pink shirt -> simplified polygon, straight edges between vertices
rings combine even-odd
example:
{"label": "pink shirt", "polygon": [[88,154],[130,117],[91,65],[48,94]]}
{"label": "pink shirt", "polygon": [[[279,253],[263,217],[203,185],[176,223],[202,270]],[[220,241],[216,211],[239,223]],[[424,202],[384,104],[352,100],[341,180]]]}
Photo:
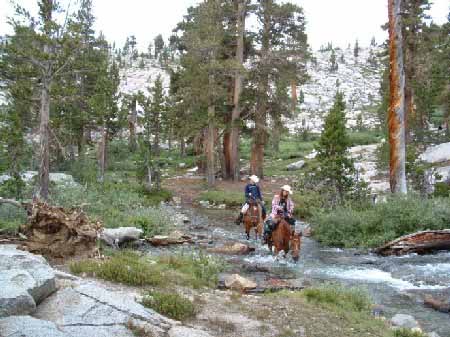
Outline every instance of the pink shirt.
{"label": "pink shirt", "polygon": [[[273,217],[277,215],[277,211],[282,208],[279,204],[280,200],[280,196],[278,195],[279,194],[275,195],[272,201],[272,205],[271,216]],[[294,204],[292,200],[288,196],[287,201],[287,209],[290,216],[292,216],[294,209]]]}

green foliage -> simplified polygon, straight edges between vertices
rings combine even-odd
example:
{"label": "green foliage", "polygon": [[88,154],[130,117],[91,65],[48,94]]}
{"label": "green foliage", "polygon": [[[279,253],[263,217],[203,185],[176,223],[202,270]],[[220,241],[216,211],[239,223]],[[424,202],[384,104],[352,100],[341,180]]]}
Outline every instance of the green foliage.
{"label": "green foliage", "polygon": [[185,320],[194,316],[195,316],[195,307],[193,303],[187,298],[175,292],[169,292],[151,291],[143,298],[142,303],[145,306],[153,309],[157,312],[161,314],[177,320]]}
{"label": "green foliage", "polygon": [[391,197],[385,202],[381,202],[363,209],[358,210],[350,206],[338,208],[334,210],[316,213],[311,220],[316,238],[325,245],[341,247],[376,247],[401,236],[422,230],[445,229],[450,223],[450,216],[449,199],[423,199],[412,196],[408,197]]}
{"label": "green foliage", "polygon": [[207,190],[209,191],[202,192],[196,201],[205,200],[217,205],[224,204],[230,207],[243,205],[244,199],[244,193],[242,192],[229,191],[219,190]]}
{"label": "green foliage", "polygon": [[[144,221],[150,232],[164,231],[170,226],[171,222],[165,223],[166,216],[163,210],[155,211],[145,209],[151,206],[157,205],[166,199],[168,192],[163,192],[147,194],[142,192],[142,187],[135,182],[126,181],[124,182],[106,182],[103,184],[94,183],[86,187],[78,186],[55,186],[52,190],[50,197],[50,201],[55,204],[65,207],[72,207],[84,204],[83,208],[91,217],[101,221],[107,227],[132,226],[133,223],[139,223],[142,216],[155,216],[155,219],[151,218]],[[155,227],[164,224],[163,228]]]}
{"label": "green foliage", "polygon": [[159,257],[158,262],[160,264],[171,270],[176,271],[172,281],[180,285],[188,285],[196,289],[204,287],[216,287],[218,280],[218,274],[224,270],[225,266],[222,260],[200,253],[201,254],[188,254],[166,255]]}
{"label": "green foliage", "polygon": [[164,277],[159,266],[152,265],[148,259],[139,256],[136,252],[124,251],[125,252],[115,253],[112,257],[105,260],[84,260],[71,263],[69,267],[72,273],[77,274],[86,274],[89,276],[97,277],[109,281],[121,283],[133,286],[155,286],[164,284]]}
{"label": "green foliage", "polygon": [[356,131],[350,132],[348,132],[349,142],[349,146],[354,147],[352,146],[363,145],[367,145],[379,143],[384,137],[385,135],[383,131],[375,130],[365,130],[361,131],[362,130],[355,132]]}
{"label": "green foliage", "polygon": [[369,313],[371,308],[371,301],[366,291],[358,288],[349,288],[342,286],[330,284],[314,288],[308,288],[303,291],[303,296],[305,296],[307,300],[330,308],[336,308],[343,310],[357,312],[364,312]]}
{"label": "green foliage", "polygon": [[25,223],[27,218],[24,210],[12,205],[2,204],[0,207],[0,231],[4,230],[8,232],[13,232],[17,230],[19,226]]}
{"label": "green foliage", "polygon": [[130,251],[123,251],[121,252],[113,252],[112,256],[104,260],[83,260],[74,262],[70,264],[70,271],[76,274],[84,274],[114,282],[137,286],[153,286],[168,287],[172,285],[187,286],[194,288],[211,287],[216,287],[219,273],[225,268],[223,261],[203,254],[182,254],[164,255],[154,258],[139,255],[138,253]]}
{"label": "green foliage", "polygon": [[140,208],[134,211],[130,216],[130,225],[142,229],[144,236],[151,237],[157,235],[169,234],[168,233],[172,227],[172,220],[169,215],[164,212],[162,212],[160,208],[148,207]]}
{"label": "green foliage", "polygon": [[401,328],[403,329],[395,329],[393,332],[393,337],[426,337],[426,335],[421,332],[417,331],[413,331],[409,329]]}
{"label": "green foliage", "polygon": [[448,183],[444,182],[439,182],[434,185],[435,189],[433,195],[435,197],[440,198],[438,197],[446,198],[450,197],[450,186]]}
{"label": "green foliage", "polygon": [[321,135],[319,142],[317,159],[320,164],[320,170],[319,175],[325,179],[329,187],[335,190],[332,194],[339,198],[339,202],[343,203],[347,191],[351,189],[354,180],[350,177],[354,171],[353,162],[348,157],[348,149],[350,141],[346,131],[345,122],[345,105],[342,92],[336,92],[335,102],[325,120],[324,130]]}

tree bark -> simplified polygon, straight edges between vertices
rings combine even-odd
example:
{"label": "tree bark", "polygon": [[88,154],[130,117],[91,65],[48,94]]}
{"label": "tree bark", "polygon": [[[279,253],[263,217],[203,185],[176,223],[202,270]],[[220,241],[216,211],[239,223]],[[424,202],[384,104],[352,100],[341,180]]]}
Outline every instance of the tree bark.
{"label": "tree bark", "polygon": [[42,78],[41,98],[40,107],[40,126],[39,130],[40,138],[40,155],[39,178],[39,196],[44,200],[48,200],[49,186],[49,130],[50,108],[50,87],[51,81],[49,76],[46,73]]}
{"label": "tree bark", "polygon": [[405,165],[406,157],[405,130],[405,79],[403,57],[401,19],[401,14],[400,10],[401,0],[388,0],[389,20],[389,36],[390,58],[390,102],[388,119],[390,152],[390,187],[392,193],[400,193],[407,194],[406,175],[406,169]]}
{"label": "tree bark", "polygon": [[129,148],[130,152],[135,152],[137,147],[136,136],[137,111],[137,99],[133,97],[132,100],[131,113],[128,118],[129,132]]}
{"label": "tree bark", "polygon": [[269,86],[269,77],[268,60],[270,48],[271,9],[272,5],[272,0],[264,0],[262,3],[264,12],[262,44],[261,51],[261,62],[258,87],[258,95],[257,104],[254,121],[255,121],[255,127],[253,133],[252,152],[250,162],[250,168],[251,174],[256,175],[263,179],[264,150],[267,139],[267,135],[266,131],[267,121],[268,94]]}
{"label": "tree bark", "polygon": [[215,157],[214,153],[215,137],[216,132],[215,131],[215,125],[214,121],[215,113],[215,107],[212,103],[208,107],[208,123],[206,145],[206,167],[207,181],[208,187],[213,187],[215,184]]}
{"label": "tree bark", "polygon": [[295,114],[298,100],[297,93],[297,83],[295,79],[292,79],[291,82],[291,110],[293,117]]}
{"label": "tree bark", "polygon": [[[233,109],[231,117],[231,129],[229,137],[229,148],[223,150],[229,150],[229,157],[225,156],[226,160],[227,174],[233,181],[239,180],[240,176],[239,153],[240,126],[239,121],[241,113],[240,98],[242,91],[242,87],[243,79],[242,72],[240,69],[235,72],[234,88],[233,103]],[[246,5],[246,0],[238,0],[237,19],[237,37],[236,60],[239,65],[243,67],[244,57],[244,39],[245,27]]]}
{"label": "tree bark", "polygon": [[107,162],[106,153],[108,137],[108,131],[106,126],[103,127],[101,142],[100,140],[98,151],[98,156],[99,174],[98,178],[99,182],[103,183],[104,182],[104,178],[106,167],[106,160]]}

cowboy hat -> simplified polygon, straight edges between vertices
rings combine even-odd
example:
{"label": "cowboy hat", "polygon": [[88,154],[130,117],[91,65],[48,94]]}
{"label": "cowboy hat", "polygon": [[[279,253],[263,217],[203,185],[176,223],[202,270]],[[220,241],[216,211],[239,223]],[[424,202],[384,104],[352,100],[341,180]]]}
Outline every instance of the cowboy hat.
{"label": "cowboy hat", "polygon": [[250,180],[255,183],[255,184],[259,182],[259,178],[255,175],[253,175],[249,177],[249,181]]}
{"label": "cowboy hat", "polygon": [[281,187],[281,190],[286,191],[290,194],[293,194],[292,188],[288,185],[285,185]]}

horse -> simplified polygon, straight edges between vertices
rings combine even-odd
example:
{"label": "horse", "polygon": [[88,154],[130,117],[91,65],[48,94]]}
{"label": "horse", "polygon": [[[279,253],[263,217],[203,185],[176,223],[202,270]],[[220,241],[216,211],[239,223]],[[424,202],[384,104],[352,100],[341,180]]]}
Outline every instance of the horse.
{"label": "horse", "polygon": [[250,238],[250,232],[253,227],[255,230],[255,235],[256,241],[258,238],[258,233],[261,237],[263,227],[262,210],[258,203],[253,199],[249,199],[249,208],[245,213],[243,219],[243,223],[244,223],[247,240],[251,239]]}
{"label": "horse", "polygon": [[297,232],[296,230],[291,228],[291,225],[287,222],[283,216],[278,216],[274,218],[273,223],[276,227],[273,231],[271,235],[268,239],[268,246],[271,253],[274,246],[276,255],[280,254],[278,253],[283,250],[287,254],[291,249],[291,255],[294,261],[298,261],[300,252],[301,244],[301,233]]}

